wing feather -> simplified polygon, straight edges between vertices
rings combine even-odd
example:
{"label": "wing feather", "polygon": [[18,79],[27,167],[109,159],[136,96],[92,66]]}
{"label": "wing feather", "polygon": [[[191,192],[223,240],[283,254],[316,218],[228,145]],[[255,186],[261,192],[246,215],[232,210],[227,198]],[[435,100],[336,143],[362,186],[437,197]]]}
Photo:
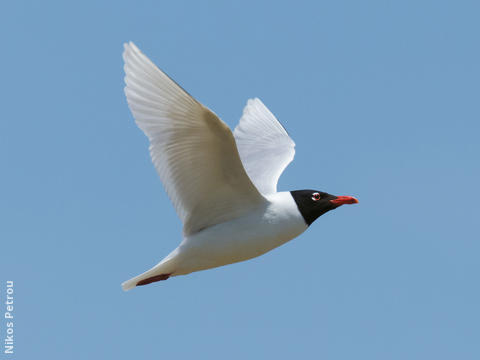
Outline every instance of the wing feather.
{"label": "wing feather", "polygon": [[246,105],[239,123],[234,131],[235,138],[242,162],[248,175],[259,191],[265,195],[277,192],[278,180],[283,171],[293,159],[295,154],[295,144],[283,127],[263,103],[259,98],[249,99]]}
{"label": "wing feather", "polygon": [[164,186],[184,226],[184,233],[188,235],[199,231],[204,228],[241,216],[265,201],[248,176],[241,162],[233,135],[229,127],[211,111],[198,102],[150,61],[132,42],[125,44],[124,58],[125,64],[125,92],[129,106],[137,124],[150,140],[150,152],[152,160]]}

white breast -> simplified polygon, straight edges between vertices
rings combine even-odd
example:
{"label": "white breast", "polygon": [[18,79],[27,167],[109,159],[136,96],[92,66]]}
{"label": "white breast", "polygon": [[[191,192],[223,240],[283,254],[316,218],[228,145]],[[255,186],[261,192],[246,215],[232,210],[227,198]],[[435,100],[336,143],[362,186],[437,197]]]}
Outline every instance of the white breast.
{"label": "white breast", "polygon": [[281,245],[297,236],[308,228],[300,213],[294,200],[289,192],[281,192],[267,196],[267,202],[256,210],[242,217],[220,224],[211,227],[185,238],[176,251],[176,259],[177,268],[174,275],[180,275],[192,272],[220,266],[249,259],[263,254]]}

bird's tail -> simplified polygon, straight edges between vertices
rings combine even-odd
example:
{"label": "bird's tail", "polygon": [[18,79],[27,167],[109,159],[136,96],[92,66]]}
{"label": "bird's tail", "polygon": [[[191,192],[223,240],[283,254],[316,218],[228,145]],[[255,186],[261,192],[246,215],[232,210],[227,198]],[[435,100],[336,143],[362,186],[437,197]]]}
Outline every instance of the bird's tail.
{"label": "bird's tail", "polygon": [[164,260],[149,270],[122,283],[122,288],[125,292],[137,286],[145,285],[150,283],[163,280],[167,280],[172,274],[172,270],[170,265],[170,261],[166,261]]}

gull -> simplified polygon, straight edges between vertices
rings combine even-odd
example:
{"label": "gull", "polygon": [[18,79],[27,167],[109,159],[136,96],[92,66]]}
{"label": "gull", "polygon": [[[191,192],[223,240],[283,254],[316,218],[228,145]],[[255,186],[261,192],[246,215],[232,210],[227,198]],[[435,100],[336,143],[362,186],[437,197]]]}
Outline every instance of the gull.
{"label": "gull", "polygon": [[149,139],[151,158],[166,191],[183,225],[183,235],[179,246],[151,269],[123,283],[122,288],[126,291],[138,286],[144,285],[174,277],[255,258],[281,245],[303,233],[319,216],[344,204],[358,203],[356,198],[349,196],[337,196],[317,190],[300,190],[277,192],[277,183],[281,174],[294,157],[295,144],[281,124],[258,98],[248,100],[239,123],[233,132],[216,114],[197,101],[159,68],[131,42],[124,44],[125,93],[129,107],[139,127]]}

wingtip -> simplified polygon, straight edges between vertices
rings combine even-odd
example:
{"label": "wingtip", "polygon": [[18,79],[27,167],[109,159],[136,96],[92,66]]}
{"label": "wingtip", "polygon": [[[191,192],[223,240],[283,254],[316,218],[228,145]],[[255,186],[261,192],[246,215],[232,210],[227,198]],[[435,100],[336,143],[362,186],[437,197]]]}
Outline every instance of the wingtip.
{"label": "wingtip", "polygon": [[247,100],[247,105],[251,105],[258,102],[262,102],[261,101],[258,97],[253,97],[255,98],[251,98]]}
{"label": "wingtip", "polygon": [[130,41],[129,44],[130,47],[133,51],[141,53],[141,52],[137,46],[136,46],[134,42]]}
{"label": "wingtip", "polygon": [[122,57],[125,63],[127,62],[127,55],[130,50],[130,46],[129,42],[125,42],[123,45],[124,51],[123,49]]}
{"label": "wingtip", "polygon": [[126,51],[133,51],[140,52],[140,51],[137,46],[136,46],[134,42],[130,41],[123,43],[124,49]]}

